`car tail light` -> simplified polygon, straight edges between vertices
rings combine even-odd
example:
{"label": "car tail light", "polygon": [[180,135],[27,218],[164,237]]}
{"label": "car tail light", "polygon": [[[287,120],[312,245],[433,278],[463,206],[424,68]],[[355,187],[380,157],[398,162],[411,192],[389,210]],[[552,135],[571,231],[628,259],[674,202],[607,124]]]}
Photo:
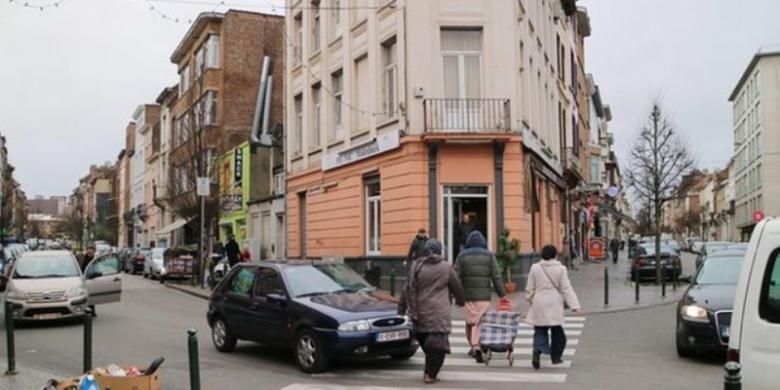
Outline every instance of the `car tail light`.
{"label": "car tail light", "polygon": [[740,355],[739,350],[733,349],[728,349],[727,354],[727,361],[733,361],[739,363],[740,359]]}

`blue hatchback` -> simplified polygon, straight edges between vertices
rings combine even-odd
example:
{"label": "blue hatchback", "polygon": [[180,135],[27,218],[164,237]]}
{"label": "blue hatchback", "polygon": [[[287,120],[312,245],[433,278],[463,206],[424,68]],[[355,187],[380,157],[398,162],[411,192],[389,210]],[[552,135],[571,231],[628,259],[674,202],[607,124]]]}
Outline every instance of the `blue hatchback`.
{"label": "blue hatchback", "polygon": [[324,372],[332,360],[346,360],[389,356],[399,360],[412,358],[418,348],[409,319],[396,313],[396,304],[380,298],[368,282],[346,265],[326,262],[263,262],[236,265],[215,289],[210,300],[207,318],[212,331],[212,340],[218,351],[231,352],[239,339],[293,349],[298,366],[306,373]]}

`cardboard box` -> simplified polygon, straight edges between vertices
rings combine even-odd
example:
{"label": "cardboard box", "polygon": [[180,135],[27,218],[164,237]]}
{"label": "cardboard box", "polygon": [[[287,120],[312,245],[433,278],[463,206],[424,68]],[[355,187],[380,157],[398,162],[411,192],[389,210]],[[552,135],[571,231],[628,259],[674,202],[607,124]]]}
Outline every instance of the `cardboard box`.
{"label": "cardboard box", "polygon": [[[151,376],[122,377],[104,376],[93,373],[96,381],[102,390],[160,390],[161,386],[161,369],[159,369]],[[78,389],[79,378],[72,378],[58,382],[57,390],[69,390]]]}

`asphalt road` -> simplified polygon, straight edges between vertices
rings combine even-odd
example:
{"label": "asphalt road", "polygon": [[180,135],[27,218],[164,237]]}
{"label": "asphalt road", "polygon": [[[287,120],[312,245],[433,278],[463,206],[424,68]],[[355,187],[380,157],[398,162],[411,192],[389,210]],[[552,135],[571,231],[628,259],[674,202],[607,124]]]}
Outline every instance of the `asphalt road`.
{"label": "asphalt road", "polygon": [[[126,276],[122,302],[98,307],[98,316],[94,321],[94,366],[114,363],[147,366],[157,355],[166,357],[162,370],[163,389],[189,389],[186,329],[198,329],[202,389],[272,389],[301,390],[422,388],[421,354],[409,362],[380,361],[338,364],[327,374],[315,376],[304,375],[297,370],[290,353],[266,348],[252,343],[240,343],[236,351],[229,354],[218,353],[212,346],[205,318],[207,302],[135,276]],[[449,356],[441,375],[443,380],[432,388],[489,389],[656,389],[660,388],[711,389],[722,387],[722,359],[718,356],[684,359],[678,358],[674,346],[675,307],[672,301],[667,305],[635,311],[592,315],[568,322],[569,345],[564,366],[554,367],[544,363],[540,372],[529,368],[530,329],[520,335],[516,344],[517,356],[515,367],[509,368],[505,361],[497,360],[489,367],[479,366],[464,357],[461,326],[456,326],[452,337],[454,353]],[[82,364],[82,325],[78,323],[28,326],[16,331],[18,376],[0,378],[0,389],[39,389],[48,377],[65,377],[80,372]],[[5,366],[5,334],[0,340],[0,368]],[[684,256],[686,265],[693,261],[692,256]]]}

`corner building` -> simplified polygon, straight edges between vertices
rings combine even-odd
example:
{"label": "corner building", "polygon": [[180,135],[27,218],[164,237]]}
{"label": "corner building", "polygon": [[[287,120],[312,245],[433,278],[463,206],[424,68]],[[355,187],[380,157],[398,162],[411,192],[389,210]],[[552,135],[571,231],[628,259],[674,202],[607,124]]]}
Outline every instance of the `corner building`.
{"label": "corner building", "polygon": [[444,242],[448,259],[454,259],[460,244],[458,231],[464,214],[469,216],[475,228],[486,235],[491,249],[496,250],[498,234],[506,227],[521,242],[521,252],[535,252],[548,242],[560,246],[565,231],[566,205],[562,158],[573,139],[579,141],[576,89],[582,72],[576,45],[578,11],[574,1],[499,1],[467,2],[451,0],[339,1],[287,1],[286,104],[287,229],[288,257],[396,258],[406,256],[411,238],[420,227]]}

